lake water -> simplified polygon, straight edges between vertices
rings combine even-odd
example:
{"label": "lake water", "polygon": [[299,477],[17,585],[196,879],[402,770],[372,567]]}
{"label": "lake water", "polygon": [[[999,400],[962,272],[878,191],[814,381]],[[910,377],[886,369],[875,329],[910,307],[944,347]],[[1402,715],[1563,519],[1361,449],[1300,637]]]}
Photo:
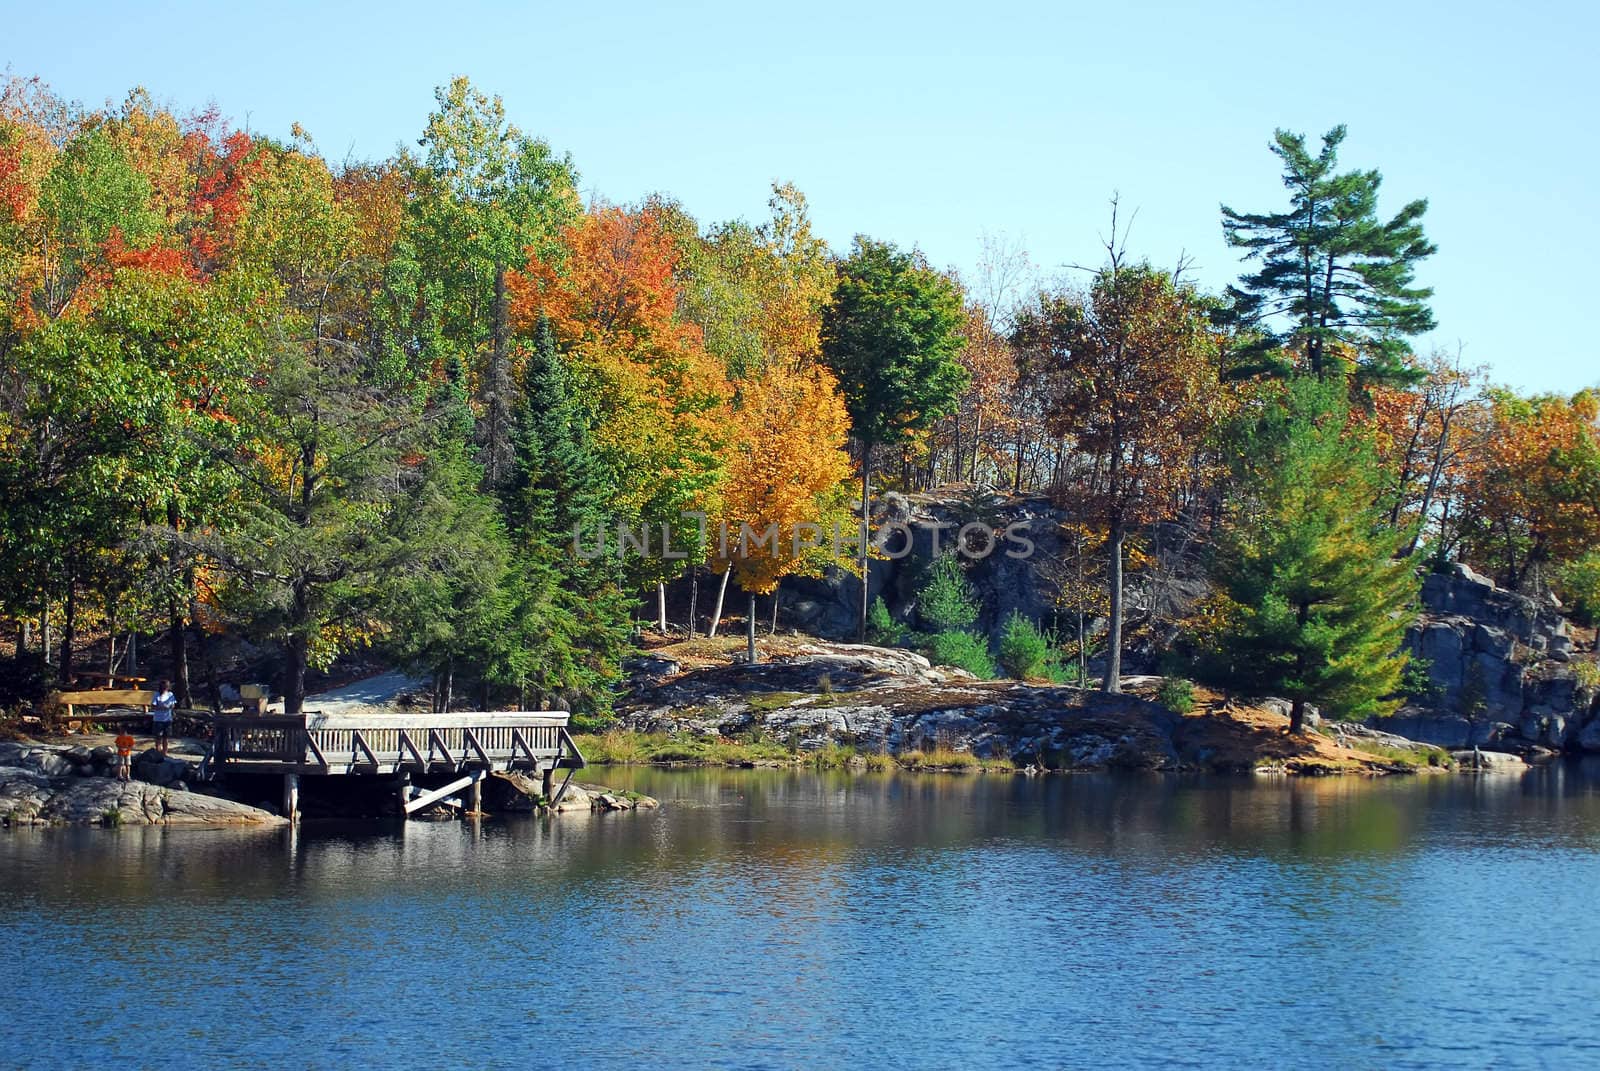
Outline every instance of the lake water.
{"label": "lake water", "polygon": [[9,962],[0,1010],[0,1067],[895,1068],[1164,1064],[1198,1067],[1596,1066],[1600,1050],[1600,791],[1575,767],[1516,777],[1325,780],[861,775],[758,771],[604,771],[606,781],[661,797],[660,813],[304,828],[266,833],[86,829],[0,832],[0,936]]}

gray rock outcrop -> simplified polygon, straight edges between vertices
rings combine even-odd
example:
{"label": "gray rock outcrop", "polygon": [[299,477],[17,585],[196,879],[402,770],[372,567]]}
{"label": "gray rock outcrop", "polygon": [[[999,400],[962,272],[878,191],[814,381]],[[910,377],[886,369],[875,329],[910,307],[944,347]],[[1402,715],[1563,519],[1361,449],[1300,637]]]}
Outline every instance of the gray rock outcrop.
{"label": "gray rock outcrop", "polygon": [[1416,665],[1426,671],[1428,691],[1391,717],[1372,720],[1374,728],[1450,749],[1489,747],[1600,751],[1600,697],[1580,680],[1570,629],[1553,600],[1542,602],[1501,588],[1461,563],[1428,576],[1422,586],[1422,613],[1406,638]]}

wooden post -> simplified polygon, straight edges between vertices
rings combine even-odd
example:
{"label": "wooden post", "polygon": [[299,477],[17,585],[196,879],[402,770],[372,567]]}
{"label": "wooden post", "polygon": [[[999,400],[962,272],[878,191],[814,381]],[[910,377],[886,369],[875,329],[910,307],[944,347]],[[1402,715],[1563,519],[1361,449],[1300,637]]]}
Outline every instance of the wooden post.
{"label": "wooden post", "polygon": [[397,801],[402,818],[408,817],[409,813],[406,808],[409,798],[411,782],[411,776],[409,771],[401,770],[397,776]]}
{"label": "wooden post", "polygon": [[283,777],[283,808],[284,814],[292,823],[298,821],[299,782],[299,775],[295,773],[285,773]]}
{"label": "wooden post", "polygon": [[467,812],[472,815],[482,814],[482,785],[484,777],[484,771],[477,771],[469,789]]}
{"label": "wooden post", "polygon": [[542,769],[542,795],[548,803],[553,797],[553,787],[554,765]]}

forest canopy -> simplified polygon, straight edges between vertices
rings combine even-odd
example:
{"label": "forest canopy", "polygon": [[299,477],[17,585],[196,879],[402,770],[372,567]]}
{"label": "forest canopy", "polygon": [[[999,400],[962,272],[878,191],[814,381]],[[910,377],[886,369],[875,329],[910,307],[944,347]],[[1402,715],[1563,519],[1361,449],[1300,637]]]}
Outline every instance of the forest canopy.
{"label": "forest canopy", "polygon": [[[1600,607],[1600,394],[1521,397],[1449,353],[1416,353],[1411,341],[1431,328],[1425,200],[1381,213],[1379,172],[1339,170],[1340,126],[1313,153],[1302,135],[1279,130],[1271,142],[1289,193],[1282,205],[1221,210],[1221,227],[1242,256],[1239,282],[1219,294],[1128,250],[1114,218],[1102,265],[1062,280],[1038,273],[1021,250],[993,242],[970,277],[930,265],[918,250],[864,235],[837,251],[816,236],[802,191],[775,182],[764,219],[703,222],[666,195],[627,205],[581,198],[578,162],[512,122],[500,101],[460,78],[439,89],[414,146],[381,161],[329,161],[297,125],[285,139],[243,131],[213,111],[180,112],[139,89],[100,109],[64,100],[35,78],[0,85],[0,611],[16,681],[75,680],[87,636],[157,638],[186,706],[216,701],[213,643],[232,635],[274,651],[288,711],[300,710],[310,674],[360,650],[430,677],[439,707],[469,688],[478,701],[605,709],[638,629],[670,627],[665,585],[704,575],[725,586],[766,597],[791,577],[870,569],[869,549],[798,538],[812,526],[853,530],[871,520],[870,489],[911,492],[947,485],[1050,496],[1079,520],[1084,562],[1062,597],[1108,621],[1107,688],[1117,687],[1125,569],[1137,569],[1150,526],[1176,526],[1215,551],[1220,591],[1200,638],[1230,637],[1310,682],[1330,679],[1362,714],[1382,707],[1401,672],[1393,619],[1415,592],[1402,574],[1463,560],[1509,586]],[[576,533],[655,532],[675,555],[576,554]],[[1367,578],[1361,606],[1305,609],[1330,578]],[[712,534],[728,523],[777,535],[737,554]],[[1298,616],[1338,622],[1316,635],[1289,635]],[[1297,586],[1284,578],[1321,562],[1337,570]]]}

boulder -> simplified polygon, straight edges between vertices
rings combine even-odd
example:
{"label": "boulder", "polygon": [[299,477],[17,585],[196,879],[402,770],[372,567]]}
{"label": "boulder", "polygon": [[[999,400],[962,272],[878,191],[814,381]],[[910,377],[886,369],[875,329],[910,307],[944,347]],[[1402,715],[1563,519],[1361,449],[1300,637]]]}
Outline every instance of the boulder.
{"label": "boulder", "polygon": [[171,786],[178,782],[190,779],[192,775],[190,764],[183,760],[169,755],[165,756],[155,749],[149,749],[134,756],[132,775],[139,780],[160,786]]}
{"label": "boulder", "polygon": [[622,661],[622,669],[631,678],[638,680],[655,680],[676,675],[682,671],[682,666],[675,660],[647,654],[628,657]]}
{"label": "boulder", "polygon": [[1582,730],[1576,735],[1575,742],[1580,749],[1586,752],[1600,752],[1600,717],[1596,717],[1583,726]]}
{"label": "boulder", "polygon": [[27,768],[0,767],[0,820],[8,824],[60,823],[77,824],[156,824],[209,826],[250,824],[271,825],[284,823],[284,819],[267,811],[222,798],[186,791],[176,791],[137,781],[124,783],[112,778],[88,776],[54,780]]}
{"label": "boulder", "polygon": [[1460,769],[1492,773],[1522,773],[1528,769],[1528,765],[1519,755],[1503,752],[1474,749],[1453,751],[1452,756]]}
{"label": "boulder", "polygon": [[63,753],[64,749],[37,747],[23,754],[22,764],[48,777],[63,777],[71,775],[75,769],[74,765]]}

